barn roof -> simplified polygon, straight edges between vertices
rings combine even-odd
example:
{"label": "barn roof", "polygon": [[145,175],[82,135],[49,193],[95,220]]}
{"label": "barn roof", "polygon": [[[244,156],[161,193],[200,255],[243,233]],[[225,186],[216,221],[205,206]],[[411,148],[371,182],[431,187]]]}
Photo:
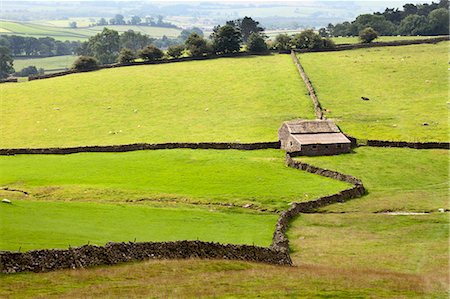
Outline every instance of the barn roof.
{"label": "barn roof", "polygon": [[284,123],[287,127],[289,132],[292,134],[305,134],[326,133],[338,133],[340,132],[339,128],[335,125],[333,121],[327,120],[297,120],[293,121],[288,121]]}
{"label": "barn roof", "polygon": [[316,133],[314,134],[295,134],[291,135],[294,139],[302,145],[321,144],[346,144],[350,143],[350,141],[344,134],[340,133],[322,133],[318,134]]}

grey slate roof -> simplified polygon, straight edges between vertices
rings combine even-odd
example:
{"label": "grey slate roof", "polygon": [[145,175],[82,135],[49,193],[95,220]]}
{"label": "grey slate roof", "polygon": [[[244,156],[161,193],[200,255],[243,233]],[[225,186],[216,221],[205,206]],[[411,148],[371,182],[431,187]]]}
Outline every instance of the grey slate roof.
{"label": "grey slate roof", "polygon": [[289,121],[285,122],[290,133],[293,134],[307,134],[328,133],[340,133],[339,128],[332,121],[326,120],[296,120],[294,121]]}

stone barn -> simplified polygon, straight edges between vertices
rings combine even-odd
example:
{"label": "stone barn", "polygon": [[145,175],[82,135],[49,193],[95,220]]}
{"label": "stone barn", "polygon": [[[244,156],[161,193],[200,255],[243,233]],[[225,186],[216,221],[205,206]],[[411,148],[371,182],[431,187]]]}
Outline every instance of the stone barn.
{"label": "stone barn", "polygon": [[350,152],[351,148],[351,142],[331,120],[296,120],[284,122],[278,132],[279,139],[281,143],[281,148],[294,155],[316,156],[321,155],[333,155]]}

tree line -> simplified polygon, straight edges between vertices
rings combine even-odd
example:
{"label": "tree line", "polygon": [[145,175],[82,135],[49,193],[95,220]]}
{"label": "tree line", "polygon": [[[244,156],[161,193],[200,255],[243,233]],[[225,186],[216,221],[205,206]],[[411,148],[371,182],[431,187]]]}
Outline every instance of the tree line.
{"label": "tree line", "polygon": [[320,28],[319,34],[324,37],[351,36],[356,36],[365,28],[371,27],[381,35],[389,36],[396,35],[449,35],[449,0],[441,0],[438,2],[420,4],[405,4],[402,9],[386,8],[384,12],[378,12],[371,14],[365,14],[359,15],[353,22],[345,22],[334,25],[329,23],[327,27]]}
{"label": "tree line", "polygon": [[0,46],[8,47],[11,51],[11,55],[18,57],[22,56],[29,57],[46,57],[75,54],[82,42],[77,41],[59,41],[49,37],[33,38],[35,37],[25,37],[13,35],[0,35]]}
{"label": "tree line", "polygon": [[107,21],[105,18],[101,18],[98,22],[94,24],[95,26],[118,25],[126,25],[149,26],[153,26],[169,28],[180,28],[175,25],[171,23],[163,21],[163,16],[159,15],[156,17],[156,21],[152,16],[147,16],[142,18],[136,15],[131,16],[130,20],[125,20],[124,16],[120,14],[116,14],[115,16]]}

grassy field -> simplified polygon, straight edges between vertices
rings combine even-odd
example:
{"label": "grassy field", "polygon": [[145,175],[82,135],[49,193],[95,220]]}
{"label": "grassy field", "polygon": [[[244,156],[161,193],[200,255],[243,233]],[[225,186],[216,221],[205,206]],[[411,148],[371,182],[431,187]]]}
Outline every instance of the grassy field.
{"label": "grassy field", "polygon": [[277,216],[273,214],[261,214],[240,212],[235,209],[231,212],[226,210],[213,208],[207,209],[178,206],[168,207],[156,207],[132,204],[118,204],[36,201],[32,201],[28,200],[14,200],[12,205],[0,205],[0,222],[2,229],[0,241],[0,250],[23,250],[50,248],[65,248],[82,245],[87,243],[101,245],[111,241],[119,242],[126,241],[152,241],[198,240],[240,244],[254,244],[264,246],[270,245],[271,239]]}
{"label": "grassy field", "polygon": [[48,73],[52,73],[47,71],[47,70],[67,68],[70,68],[75,60],[76,60],[77,56],[71,55],[67,55],[63,56],[59,56],[40,58],[14,58],[14,67],[17,72],[24,68],[30,66],[36,66],[36,68],[43,68]]}
{"label": "grassy field", "polygon": [[247,151],[180,150],[167,150],[163,151],[142,151],[123,153],[87,153],[62,156],[54,155],[24,155],[0,157],[1,178],[0,185],[27,190],[36,198],[71,200],[96,200],[105,201],[146,200],[179,201],[209,203],[233,203],[239,205],[252,203],[259,207],[286,209],[290,202],[310,200],[322,195],[331,194],[348,187],[348,184],[300,171],[284,166],[283,152],[275,150]]}
{"label": "grassy field", "polygon": [[250,142],[277,141],[277,131],[283,121],[300,117],[313,118],[312,104],[306,93],[306,89],[288,55],[272,55],[260,57],[227,58],[160,65],[138,66],[104,70],[18,84],[4,84],[0,86],[2,97],[2,109],[9,112],[2,115],[0,148],[121,144],[140,142],[205,142],[209,141]]}
{"label": "grassy field", "polygon": [[[388,42],[392,41],[409,40],[426,39],[430,38],[434,38],[437,36],[380,36],[373,42]],[[337,44],[351,44],[360,43],[360,41],[358,37],[333,37],[332,40]]]}
{"label": "grassy field", "polygon": [[[28,22],[23,22],[0,20],[0,33],[4,34],[34,37],[38,38],[48,36],[60,41],[71,40],[69,41],[79,40],[83,41],[103,30],[104,26],[85,27],[75,28],[60,27],[60,26],[49,24],[43,24]],[[177,37],[181,31],[180,29],[160,27],[139,26],[123,25],[107,25],[108,28],[121,32],[132,30],[146,34],[152,37],[159,38],[163,36],[172,37]],[[68,25],[70,21],[66,21]]]}
{"label": "grassy field", "polygon": [[[300,55],[300,59],[314,86],[322,106],[326,109],[327,117],[336,120],[344,132],[355,137],[363,139],[403,140],[408,141],[448,141],[448,78],[447,74],[448,52],[448,42],[443,42],[436,45],[419,45],[355,50],[329,53],[315,53]],[[363,101],[360,97],[368,97],[370,101]]]}
{"label": "grassy field", "polygon": [[340,204],[332,205],[322,208],[322,211],[335,212],[377,212],[389,210],[394,211],[412,211],[417,212],[436,211],[440,208],[450,209],[448,198],[448,183],[449,179],[448,150],[420,150],[400,148],[381,148],[361,147],[354,150],[354,153],[330,157],[309,157],[295,158],[307,163],[353,175],[361,179],[368,190],[368,195],[348,202],[344,205]]}

